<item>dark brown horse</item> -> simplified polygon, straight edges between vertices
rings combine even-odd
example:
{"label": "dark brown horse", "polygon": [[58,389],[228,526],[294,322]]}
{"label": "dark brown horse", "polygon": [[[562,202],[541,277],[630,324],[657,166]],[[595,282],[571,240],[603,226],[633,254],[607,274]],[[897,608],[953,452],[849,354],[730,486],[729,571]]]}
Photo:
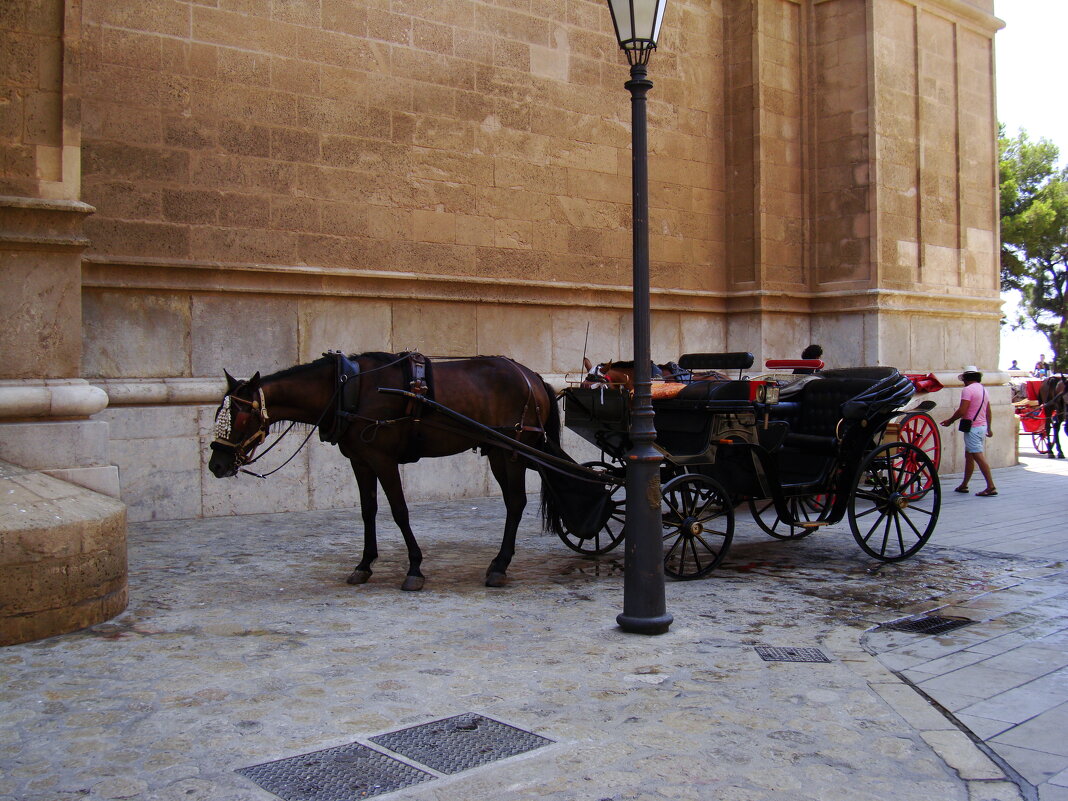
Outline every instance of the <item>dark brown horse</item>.
{"label": "dark brown horse", "polygon": [[1061,375],[1051,375],[1044,379],[1039,388],[1038,400],[1045,413],[1045,436],[1050,445],[1047,457],[1065,459],[1060,440],[1060,432],[1065,419],[1068,408],[1068,394],[1068,377]]}
{"label": "dark brown horse", "polygon": [[[344,456],[350,460],[358,485],[364,529],[363,557],[346,581],[360,585],[369,579],[378,554],[376,533],[377,487],[380,483],[408,550],[409,568],[401,589],[416,590],[423,588],[422,555],[411,527],[398,466],[425,457],[447,456],[480,447],[489,460],[492,473],[501,487],[507,514],[501,548],[486,572],[486,586],[502,586],[514,552],[517,527],[526,504],[525,475],[529,462],[505,448],[494,446],[476,433],[412,397],[380,390],[403,390],[431,398],[449,409],[518,441],[559,455],[560,419],[552,388],[536,373],[510,359],[494,356],[430,361],[417,354],[368,353],[346,357],[334,352],[324,358],[261,378],[259,374],[240,382],[227,375],[228,389],[216,416],[216,435],[208,468],[217,478],[233,476],[248,462],[273,422],[293,421],[319,427],[321,439],[336,443]],[[552,505],[550,493],[543,493],[543,504]]]}

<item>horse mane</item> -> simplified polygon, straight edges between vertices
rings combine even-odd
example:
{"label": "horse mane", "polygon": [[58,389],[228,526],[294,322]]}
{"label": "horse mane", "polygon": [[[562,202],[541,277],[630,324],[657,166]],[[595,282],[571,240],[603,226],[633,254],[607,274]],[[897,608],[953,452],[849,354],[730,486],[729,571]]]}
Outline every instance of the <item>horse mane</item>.
{"label": "horse mane", "polygon": [[296,375],[324,366],[329,361],[329,357],[324,356],[312,362],[293,366],[279,371],[264,377],[263,381],[284,379]]}

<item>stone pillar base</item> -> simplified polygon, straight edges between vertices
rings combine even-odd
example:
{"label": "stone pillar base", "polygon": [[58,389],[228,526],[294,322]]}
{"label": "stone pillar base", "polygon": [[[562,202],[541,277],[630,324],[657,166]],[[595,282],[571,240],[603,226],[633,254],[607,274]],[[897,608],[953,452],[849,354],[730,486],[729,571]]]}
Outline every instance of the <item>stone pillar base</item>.
{"label": "stone pillar base", "polygon": [[0,645],[11,645],[73,631],[109,619],[124,610],[127,604],[126,507],[121,502],[43,474],[0,462]]}

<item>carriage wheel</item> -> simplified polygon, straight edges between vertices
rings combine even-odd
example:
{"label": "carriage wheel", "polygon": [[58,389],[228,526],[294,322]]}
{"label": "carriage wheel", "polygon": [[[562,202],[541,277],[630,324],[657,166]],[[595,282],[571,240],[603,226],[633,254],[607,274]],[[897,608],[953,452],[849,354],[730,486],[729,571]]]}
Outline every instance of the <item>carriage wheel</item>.
{"label": "carriage wheel", "polygon": [[734,532],[734,516],[733,505],[723,487],[713,479],[700,474],[685,474],[674,478],[662,486],[662,532],[665,549],[664,564],[666,574],[677,579],[695,579],[706,575],[720,563],[728,551]]}
{"label": "carriage wheel", "polygon": [[[773,500],[767,499],[760,500],[749,498],[748,505],[753,518],[760,528],[769,535],[780,540],[800,539],[814,532],[816,527],[805,527],[780,519]],[[788,509],[794,521],[803,522],[813,522],[822,521],[829,512],[833,502],[833,496],[821,494],[817,495],[793,496],[786,500]]]}
{"label": "carriage wheel", "polygon": [[1031,434],[1032,442],[1034,449],[1041,455],[1045,455],[1049,453],[1051,446],[1051,441],[1047,437],[1045,431],[1038,431]]}
{"label": "carriage wheel", "polygon": [[940,465],[941,449],[941,441],[938,426],[930,415],[923,412],[918,412],[906,416],[902,421],[899,428],[899,439],[904,442],[915,446],[924,452],[931,459],[936,473]]}
{"label": "carriage wheel", "polygon": [[[593,536],[588,538],[581,538],[569,532],[560,535],[563,542],[574,551],[587,555],[597,555],[607,553],[617,546],[624,538],[625,506],[625,485],[616,485],[611,488],[609,501],[610,513],[602,528]],[[623,471],[619,466],[599,461],[582,463],[583,467],[601,470],[613,475],[621,475]]]}
{"label": "carriage wheel", "polygon": [[849,521],[855,540],[866,553],[882,561],[893,562],[908,558],[924,546],[933,532],[939,515],[941,495],[937,472],[930,457],[916,446],[895,441],[877,448],[862,461],[857,473],[856,486],[849,501]]}

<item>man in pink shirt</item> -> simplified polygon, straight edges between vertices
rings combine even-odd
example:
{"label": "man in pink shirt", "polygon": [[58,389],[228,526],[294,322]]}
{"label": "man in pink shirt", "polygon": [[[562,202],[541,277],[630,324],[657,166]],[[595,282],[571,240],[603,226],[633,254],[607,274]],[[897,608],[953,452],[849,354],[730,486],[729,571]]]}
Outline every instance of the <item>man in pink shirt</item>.
{"label": "man in pink shirt", "polygon": [[971,420],[971,429],[964,433],[965,455],[965,466],[963,479],[960,485],[955,488],[956,492],[967,493],[970,479],[977,465],[986,483],[986,488],[974,494],[981,497],[992,497],[998,494],[992,478],[992,474],[983,452],[985,439],[992,436],[992,431],[989,418],[990,407],[988,395],[981,382],[982,374],[976,366],[970,366],[958,377],[964,384],[960,404],[950,417],[940,424],[948,427],[958,420]]}

